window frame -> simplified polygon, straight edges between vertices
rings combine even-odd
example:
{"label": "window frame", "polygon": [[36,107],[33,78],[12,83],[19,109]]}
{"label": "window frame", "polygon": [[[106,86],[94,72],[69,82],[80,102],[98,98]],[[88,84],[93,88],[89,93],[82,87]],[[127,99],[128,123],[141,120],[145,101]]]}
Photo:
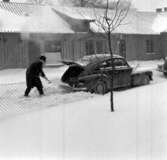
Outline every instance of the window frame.
{"label": "window frame", "polygon": [[147,39],[146,42],[146,53],[154,53],[154,41],[151,39]]}
{"label": "window frame", "polygon": [[[44,48],[45,52],[56,52],[54,53],[59,52],[61,53],[62,49],[62,45],[61,41],[56,40],[54,41],[45,41],[45,45]],[[51,48],[51,45],[54,45],[54,48]]]}

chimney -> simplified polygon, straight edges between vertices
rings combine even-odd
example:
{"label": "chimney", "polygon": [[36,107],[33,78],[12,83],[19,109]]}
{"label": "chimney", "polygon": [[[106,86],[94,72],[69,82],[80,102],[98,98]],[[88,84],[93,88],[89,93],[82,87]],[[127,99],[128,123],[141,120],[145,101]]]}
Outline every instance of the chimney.
{"label": "chimney", "polygon": [[11,0],[3,0],[3,2],[9,2]]}
{"label": "chimney", "polygon": [[162,11],[162,8],[156,8],[156,12],[159,13],[163,12]]}

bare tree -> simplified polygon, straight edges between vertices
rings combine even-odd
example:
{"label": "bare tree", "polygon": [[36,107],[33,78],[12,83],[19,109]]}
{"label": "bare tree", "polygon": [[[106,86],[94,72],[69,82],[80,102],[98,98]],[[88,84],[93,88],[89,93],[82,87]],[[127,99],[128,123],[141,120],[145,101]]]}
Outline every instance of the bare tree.
{"label": "bare tree", "polygon": [[101,14],[99,15],[95,8],[94,10],[95,16],[95,22],[99,29],[103,30],[107,39],[108,43],[109,52],[111,56],[111,63],[113,71],[111,75],[110,84],[110,98],[111,110],[113,113],[114,109],[114,105],[113,92],[113,88],[114,70],[115,68],[113,60],[113,53],[111,39],[112,41],[112,35],[113,31],[119,27],[119,26],[124,24],[123,22],[127,16],[130,8],[130,4],[131,4],[129,1],[128,5],[122,6],[121,0],[114,1],[114,5],[112,10],[109,9],[109,0],[106,0],[106,6],[104,10],[104,14],[102,16]]}

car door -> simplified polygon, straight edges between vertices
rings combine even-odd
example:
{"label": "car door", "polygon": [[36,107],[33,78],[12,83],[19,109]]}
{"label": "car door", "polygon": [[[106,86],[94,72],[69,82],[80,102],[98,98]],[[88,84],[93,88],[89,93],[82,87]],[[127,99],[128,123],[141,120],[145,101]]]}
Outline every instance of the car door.
{"label": "car door", "polygon": [[110,77],[111,77],[112,73],[114,74],[113,79],[113,87],[116,88],[126,87],[131,85],[131,75],[132,69],[128,64],[125,59],[121,58],[114,58],[113,62],[114,64],[114,71],[112,67],[112,63],[111,59],[106,60],[99,64],[98,67],[97,71],[99,72],[99,69],[104,73]]}
{"label": "car door", "polygon": [[115,58],[114,61],[114,88],[116,88],[127,87],[131,85],[131,75],[132,69],[128,64],[125,59],[121,58]]}
{"label": "car door", "polygon": [[131,85],[131,75],[132,69],[128,64],[125,59],[121,58],[115,58],[113,59],[114,67],[114,71],[112,67],[112,63],[111,59],[109,59],[106,61],[102,63],[104,64],[100,66],[104,66],[105,63],[105,68],[104,70],[105,74],[109,75],[110,77],[113,71],[114,76],[113,74],[113,87],[116,88],[126,87]]}

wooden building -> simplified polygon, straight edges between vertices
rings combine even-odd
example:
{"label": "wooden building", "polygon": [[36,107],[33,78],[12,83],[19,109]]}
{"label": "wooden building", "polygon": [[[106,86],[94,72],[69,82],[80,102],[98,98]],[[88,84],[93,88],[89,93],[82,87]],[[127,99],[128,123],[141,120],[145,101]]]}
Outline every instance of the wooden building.
{"label": "wooden building", "polygon": [[[46,55],[48,60],[47,65],[54,65],[58,63],[63,59],[73,60],[77,60],[86,55],[108,53],[108,43],[104,32],[95,26],[95,18],[92,13],[93,10],[89,8],[71,7],[50,6],[40,5],[34,5],[26,3],[0,2],[0,68],[19,67],[25,67],[40,55]],[[118,54],[127,58],[127,60],[145,60],[160,59],[167,50],[164,39],[167,39],[167,34],[161,34],[161,31],[158,31],[153,27],[159,14],[152,12],[148,12],[130,11],[126,19],[127,25],[120,26],[119,28],[112,33],[112,45],[114,54]],[[103,9],[98,9],[97,12],[101,13]]]}
{"label": "wooden building", "polygon": [[[127,60],[147,60],[158,59],[162,57],[162,52],[161,31],[157,31],[154,25],[159,15],[155,12],[141,12],[135,10],[129,11],[128,15],[125,20],[125,25],[119,26],[112,34],[112,45],[114,54],[118,54],[127,58]],[[73,59],[77,59],[83,57],[84,55],[95,54],[100,54],[108,52],[108,43],[104,32],[101,28],[97,28],[95,21],[90,21],[89,26],[89,32],[81,36],[78,34],[75,35],[72,41],[68,42],[73,44],[71,55],[69,51],[68,53],[69,57],[73,57]],[[92,9],[88,8],[78,8],[58,7],[54,9],[58,12],[62,12],[60,13],[65,15],[64,16],[76,19],[82,18],[80,16],[84,17],[88,17],[91,19],[95,19]],[[96,12],[103,15],[104,9],[97,9]]]}

